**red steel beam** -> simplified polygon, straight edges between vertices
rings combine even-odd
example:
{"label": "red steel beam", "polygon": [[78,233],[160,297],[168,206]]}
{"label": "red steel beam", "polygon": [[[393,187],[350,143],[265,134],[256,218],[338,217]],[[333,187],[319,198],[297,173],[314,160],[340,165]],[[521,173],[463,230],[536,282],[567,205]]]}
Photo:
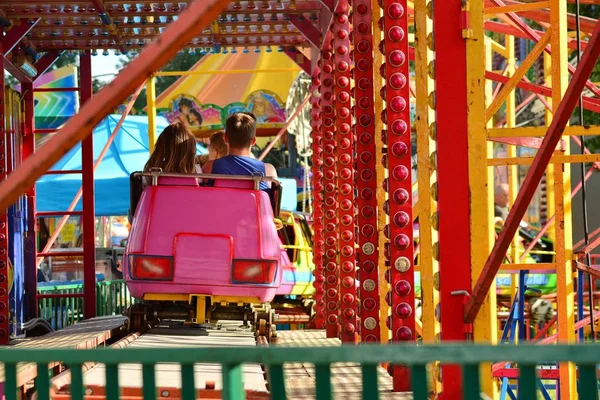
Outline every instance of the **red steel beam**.
{"label": "red steel beam", "polygon": [[[462,25],[456,21],[462,21],[462,0],[444,0],[435,3],[434,14],[435,50],[436,65],[451,65],[451,68],[437,68],[436,73],[437,176],[438,188],[440,301],[442,313],[440,322],[443,341],[466,341],[466,327],[462,320],[455,317],[464,311],[463,297],[451,294],[458,291],[467,291],[471,288],[470,225],[470,201],[468,159],[468,146],[467,63],[466,43],[462,36]],[[462,399],[463,387],[462,371],[459,366],[444,364],[442,368],[443,399]]]}
{"label": "red steel beam", "polygon": [[338,338],[338,321],[339,317],[338,304],[339,299],[337,269],[337,246],[338,240],[337,227],[338,223],[337,219],[336,182],[336,167],[337,163],[335,141],[335,118],[333,86],[334,86],[332,53],[329,45],[322,53],[322,112],[323,154],[324,216],[324,231],[325,253],[324,261],[325,267],[325,283],[326,293],[325,324],[327,338]]}
{"label": "red steel beam", "polygon": [[309,20],[303,16],[295,15],[290,15],[289,21],[308,42],[313,46],[320,49],[321,41],[321,33],[317,27]]}
{"label": "red steel beam", "polygon": [[497,273],[505,255],[533,196],[565,128],[578,102],[583,89],[600,55],[600,22],[596,28],[588,46],[560,104],[546,135],[542,145],[536,155],[509,214],[491,253],[476,284],[465,308],[465,323],[473,322]]}
{"label": "red steel beam", "polygon": [[[0,207],[0,304],[2,307],[0,309],[0,345],[4,345],[8,344],[10,340],[9,331],[10,312],[9,303],[9,282],[8,275],[9,263],[8,250],[10,242],[8,227],[8,215],[7,210],[12,202]],[[6,131],[5,117],[6,113],[6,105],[5,76],[3,73],[0,77],[0,106],[1,104],[0,114],[0,181],[4,181],[8,177],[7,149],[10,133]],[[0,54],[3,54],[3,44],[0,40]],[[0,36],[4,30],[0,27]]]}
{"label": "red steel beam", "polygon": [[[521,17],[535,21],[539,23],[541,22],[550,23],[551,19],[549,7],[545,9],[529,10],[520,11],[519,14]],[[581,31],[587,34],[591,34],[594,29],[596,20],[592,18],[580,16]],[[567,20],[568,28],[573,30],[576,29],[576,16],[571,13],[567,13]],[[505,2],[501,5],[516,5],[525,4],[522,1],[506,0],[502,0]],[[499,5],[493,0],[486,0],[486,7],[495,7]],[[592,0],[584,1],[580,0],[580,4],[598,4],[598,0]],[[574,3],[576,1],[574,0],[568,2]]]}
{"label": "red steel beam", "polygon": [[62,52],[55,51],[51,51],[44,54],[35,64],[37,71],[37,76],[33,80],[34,82],[41,76],[47,72],[50,68],[58,59],[61,56]]}
{"label": "red steel beam", "polygon": [[42,18],[36,18],[29,22],[29,19],[25,18],[19,18],[20,25],[14,25],[11,29],[7,31],[5,36],[2,38],[3,44],[3,52],[6,56],[14,49],[17,47],[22,40],[35,26]]}
{"label": "red steel beam", "polygon": [[12,63],[13,62],[2,53],[0,51],[0,62],[2,62],[6,71],[7,71],[21,83],[32,83],[32,78],[27,75]]}
{"label": "red steel beam", "polygon": [[[533,137],[520,137],[516,138],[510,137],[506,138],[498,137],[488,138],[489,141],[506,144],[528,148],[539,149],[543,141],[541,138]],[[560,147],[564,149],[565,145],[564,140],[561,140]]]}
{"label": "red steel beam", "polygon": [[320,13],[319,18],[319,29],[321,33],[321,46],[318,48],[324,49],[330,45],[332,38],[332,33],[329,29],[331,25],[333,16],[333,8],[330,9],[326,7],[323,7]]}
{"label": "red steel beam", "polygon": [[[82,221],[83,238],[84,308],[84,319],[92,318],[96,316],[96,300],[95,253],[95,202],[94,193],[95,189],[94,182],[94,149],[93,142],[92,127],[88,127],[88,135],[83,139],[81,147],[82,167],[82,188],[83,192],[82,201],[82,208],[83,212]],[[80,56],[80,101],[82,106],[91,100],[93,95],[92,88],[93,84],[92,77],[91,54],[86,52]]]}
{"label": "red steel beam", "polygon": [[351,94],[351,74],[350,43],[349,0],[339,0],[333,19],[333,37],[334,91],[336,120],[335,143],[338,161],[337,180],[337,215],[339,220],[336,229],[339,234],[338,243],[339,273],[340,317],[340,338],[343,343],[356,343],[358,331],[357,324],[357,310],[355,228],[354,167],[354,136],[352,131]]}
{"label": "red steel beam", "polygon": [[[531,39],[537,43],[542,38],[530,27],[515,13],[506,13],[506,16],[501,16],[501,19],[505,17],[526,33]],[[592,82],[586,79],[585,86],[597,96],[600,96],[600,89]],[[505,3],[501,0],[488,0],[496,6],[505,6]],[[568,68],[570,73],[573,74],[575,71],[575,67],[568,63]],[[546,53],[551,54],[551,46],[547,45],[544,49]],[[549,13],[548,16],[549,19]]]}
{"label": "red steel beam", "polygon": [[311,102],[312,153],[312,162],[311,166],[312,178],[313,206],[313,225],[314,237],[313,260],[315,267],[314,273],[315,277],[313,284],[315,288],[314,300],[315,302],[315,310],[314,325],[315,329],[324,329],[325,325],[325,295],[324,284],[325,280],[323,259],[324,255],[323,221],[324,216],[323,209],[324,205],[323,182],[323,155],[321,123],[321,97],[314,94],[320,90],[321,83],[320,76],[320,70],[317,66],[312,77],[311,93],[313,94]]}
{"label": "red steel beam", "polygon": [[[37,243],[36,239],[37,235],[37,227],[35,213],[35,186],[31,186],[26,193],[27,209],[27,234],[24,240],[24,263],[25,315],[26,320],[37,317],[38,309],[36,300],[37,286],[37,272],[36,261]],[[34,98],[33,83],[21,83],[21,94],[23,98],[23,135],[22,160],[26,160],[34,154],[35,148],[34,119]]]}
{"label": "red steel beam", "polygon": [[229,3],[219,0],[194,0],[178,18],[166,28],[161,36],[151,43],[125,68],[119,74],[115,79],[95,96],[95,100],[85,104],[78,113],[69,120],[57,135],[53,136],[44,146],[43,151],[36,153],[15,170],[5,182],[0,183],[0,210],[9,206],[24,192],[34,185],[37,179],[41,176],[77,143],[90,134],[92,129],[107,115],[126,99],[129,95],[157,70],[164,65],[201,29],[209,25]]}
{"label": "red steel beam", "polygon": [[[552,89],[542,85],[530,83],[525,81],[522,81],[517,84],[517,87],[531,92],[537,94],[550,97],[551,95]],[[600,112],[600,99],[586,96],[583,96],[583,105],[585,109],[596,112]],[[506,83],[510,78],[490,71],[486,71],[485,76],[487,79],[491,79],[498,82]]]}
{"label": "red steel beam", "polygon": [[[493,21],[484,21],[484,29],[492,32],[506,34],[514,36],[518,38],[528,39],[531,40],[531,37],[526,34],[522,30],[510,25],[501,22]],[[577,41],[573,39],[568,42],[568,47],[573,50],[577,50]],[[588,42],[581,39],[581,49],[584,50],[587,46]],[[533,31],[540,36],[544,34],[544,31],[534,30]]]}
{"label": "red steel beam", "polygon": [[291,59],[308,74],[312,76],[312,64],[310,59],[309,59],[301,52],[295,47],[291,46],[285,46],[284,49],[284,53]]}
{"label": "red steel beam", "polygon": [[[382,69],[385,79],[385,85],[382,90],[387,106],[381,116],[386,126],[385,142],[387,146],[386,162],[389,176],[384,183],[388,196],[387,205],[384,210],[389,216],[389,224],[385,226],[384,231],[389,240],[384,251],[390,267],[386,272],[386,279],[390,286],[390,290],[387,294],[387,300],[392,313],[387,322],[392,334],[393,342],[415,343],[417,338],[415,315],[414,278],[414,260],[412,174],[410,104],[408,22],[408,0],[383,0],[383,28],[385,44],[383,53],[386,62]],[[411,390],[410,370],[407,366],[391,365],[394,391],[406,392]]]}
{"label": "red steel beam", "polygon": [[[581,239],[580,241],[573,245],[573,249],[575,253],[577,253],[581,254],[583,252],[580,250],[585,244],[585,239]],[[592,238],[592,239],[599,235],[600,235],[600,227],[588,235]]]}
{"label": "red steel beam", "polygon": [[359,281],[361,282],[360,294],[361,342],[377,342],[381,340],[380,322],[379,270],[378,266],[379,256],[378,242],[377,195],[376,162],[376,152],[374,90],[372,83],[374,78],[373,61],[373,45],[371,0],[352,0],[354,30],[352,36],[354,68],[353,77],[355,84],[353,96],[354,100],[354,110],[357,162],[357,200],[358,212],[357,216]]}

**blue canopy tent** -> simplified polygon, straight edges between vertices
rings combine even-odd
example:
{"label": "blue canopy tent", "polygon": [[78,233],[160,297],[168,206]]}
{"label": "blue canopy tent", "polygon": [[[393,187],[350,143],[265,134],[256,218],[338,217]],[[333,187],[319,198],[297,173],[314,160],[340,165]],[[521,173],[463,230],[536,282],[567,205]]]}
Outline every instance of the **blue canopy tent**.
{"label": "blue canopy tent", "polygon": [[[126,215],[129,208],[129,178],[131,173],[142,170],[149,156],[147,116],[127,116],[121,128],[95,173],[95,203],[97,216],[119,216]],[[42,212],[67,210],[81,185],[81,174],[68,174],[66,175],[47,175],[38,180],[36,184],[36,210]],[[93,133],[94,141],[94,156],[96,160],[122,115],[110,115],[101,122],[95,129]],[[78,170],[82,169],[81,156],[81,146],[79,144],[70,151],[54,166],[51,170]],[[167,120],[162,117],[157,117],[157,135],[168,125]],[[197,154],[207,154],[206,149],[199,143],[197,149]],[[75,209],[81,211],[81,200]]]}

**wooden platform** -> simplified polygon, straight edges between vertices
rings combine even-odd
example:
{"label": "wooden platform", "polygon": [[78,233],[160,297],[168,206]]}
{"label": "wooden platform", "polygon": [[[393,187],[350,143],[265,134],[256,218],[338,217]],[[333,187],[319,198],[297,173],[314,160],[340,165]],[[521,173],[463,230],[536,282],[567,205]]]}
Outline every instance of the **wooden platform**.
{"label": "wooden platform", "polygon": [[[55,331],[41,337],[22,339],[17,340],[11,343],[11,346],[21,348],[65,348],[76,349],[93,348],[101,346],[114,336],[122,328],[127,318],[120,316],[111,316],[109,317],[101,317],[87,320],[58,331]],[[17,368],[17,386],[20,387],[37,376],[37,369],[35,364],[31,363],[20,363]],[[0,364],[0,382],[4,382],[4,366]],[[55,365],[48,365],[51,368]]]}
{"label": "wooden platform", "polygon": [[[362,371],[359,364],[349,363],[337,363],[331,365],[332,398],[343,400],[362,399]],[[288,399],[301,400],[316,399],[315,390],[315,384],[316,378],[313,364],[293,363],[284,365],[284,369],[286,389]],[[337,339],[327,339],[324,331],[318,330],[298,331],[279,331],[277,342],[272,346],[285,347],[315,347],[338,346],[342,343]],[[407,400],[412,399],[412,394],[392,393],[392,379],[384,368],[379,368],[379,399],[398,399]]]}
{"label": "wooden platform", "polygon": [[[153,329],[140,337],[128,346],[128,348],[147,348],[218,347],[255,346],[256,344],[253,330],[240,331],[238,323],[229,323],[221,330],[202,331],[198,329]],[[194,364],[195,385],[197,390],[203,390],[220,391],[223,387],[222,383],[221,366],[214,364]],[[181,389],[181,369],[179,364],[156,364],[155,369],[156,386],[160,393],[167,391],[172,392]],[[119,369],[119,383],[124,393],[129,393],[136,397],[136,392],[141,392],[143,386],[142,369],[141,364],[120,364]],[[268,394],[262,366],[255,364],[243,365],[243,376],[244,386],[247,392]],[[98,364],[83,374],[84,384],[88,389],[104,388],[106,384],[106,370],[104,364]]]}

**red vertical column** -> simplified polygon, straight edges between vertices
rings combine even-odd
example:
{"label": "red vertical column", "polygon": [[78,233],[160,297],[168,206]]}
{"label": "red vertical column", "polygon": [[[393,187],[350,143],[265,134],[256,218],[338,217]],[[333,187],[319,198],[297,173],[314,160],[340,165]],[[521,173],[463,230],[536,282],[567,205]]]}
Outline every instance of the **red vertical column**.
{"label": "red vertical column", "polygon": [[[82,199],[83,215],[82,219],[83,235],[83,248],[84,254],[83,258],[84,278],[84,319],[92,318],[96,316],[96,288],[95,265],[95,214],[94,183],[94,161],[93,134],[91,134],[82,141],[82,186],[83,190]],[[80,100],[82,105],[91,99],[92,95],[92,83],[91,56],[89,50],[80,55]]]}
{"label": "red vertical column", "polygon": [[357,139],[356,145],[357,189],[358,196],[357,200],[358,212],[357,216],[358,230],[358,256],[360,296],[361,340],[365,342],[380,342],[379,315],[379,289],[377,221],[377,203],[376,192],[377,188],[375,155],[376,151],[375,140],[373,74],[373,46],[371,5],[369,0],[353,0],[352,5],[353,10],[352,21],[354,29],[352,35],[354,69],[353,74],[355,85],[352,92],[354,100],[354,132]]}
{"label": "red vertical column", "polygon": [[[437,166],[439,229],[439,261],[441,318],[440,323],[442,341],[462,341],[466,339],[465,328],[463,321],[464,309],[463,296],[453,296],[451,292],[465,290],[470,291],[471,286],[470,257],[470,244],[468,152],[468,122],[466,56],[466,44],[462,34],[463,25],[455,22],[462,20],[461,0],[436,1],[434,9],[434,21],[436,66],[451,66],[451,68],[436,68],[435,88],[437,147]],[[462,375],[459,366],[442,365],[442,381],[444,398],[450,399],[462,398]]]}
{"label": "red vertical column", "polygon": [[[5,345],[9,343],[9,297],[8,264],[9,260],[8,255],[8,246],[9,242],[8,231],[8,217],[6,208],[0,211],[0,345]],[[0,117],[0,181],[4,181],[7,177],[7,143],[8,135],[5,129],[5,115],[6,111],[5,96],[6,95],[4,74],[1,74],[0,81]],[[2,42],[0,40],[0,54],[3,54]],[[3,29],[0,27],[0,34],[3,34]]]}
{"label": "red vertical column", "polygon": [[[24,261],[25,267],[24,276],[26,320],[36,318],[38,313],[37,300],[37,268],[36,264],[37,230],[37,226],[35,214],[35,185],[26,192],[27,206],[27,234],[24,241]],[[34,154],[35,150],[34,119],[34,95],[32,83],[21,83],[21,89],[23,100],[23,109],[24,113],[23,128],[23,151],[22,156],[24,160]]]}
{"label": "red vertical column", "polygon": [[324,240],[323,236],[324,214],[323,173],[322,169],[323,161],[323,155],[321,125],[321,117],[320,96],[316,95],[320,88],[321,84],[320,77],[320,70],[317,68],[313,74],[311,92],[313,96],[311,100],[312,156],[312,163],[311,167],[312,175],[313,197],[313,217],[314,245],[313,252],[315,269],[314,270],[315,279],[313,284],[315,288],[315,312],[314,325],[315,329],[323,329],[325,326],[325,294],[324,285],[325,281],[323,260],[324,256]]}
{"label": "red vertical column", "polygon": [[357,311],[355,233],[354,165],[354,141],[351,127],[352,123],[351,106],[350,40],[349,5],[348,0],[340,0],[334,13],[333,30],[334,74],[334,90],[336,121],[336,135],[335,140],[338,159],[338,170],[337,179],[338,189],[339,245],[340,284],[341,336],[342,342],[356,343],[357,337]]}
{"label": "red vertical column", "polygon": [[[412,199],[412,165],[410,135],[409,93],[408,32],[407,0],[385,0],[383,6],[384,47],[385,63],[382,69],[386,84],[382,91],[388,108],[383,111],[382,118],[387,127],[387,167],[389,171],[389,177],[385,183],[389,198],[385,209],[390,218],[385,230],[390,243],[385,256],[390,260],[390,269],[385,273],[391,289],[387,297],[391,307],[390,325],[393,342],[416,341],[414,309],[414,262]],[[393,366],[394,391],[410,391],[409,369],[405,367]]]}
{"label": "red vertical column", "polygon": [[322,53],[322,115],[323,169],[324,201],[324,230],[325,252],[324,261],[325,265],[326,311],[326,332],[328,338],[338,338],[338,303],[339,299],[337,254],[338,242],[337,225],[338,227],[336,194],[337,190],[336,173],[336,144],[334,139],[335,125],[335,114],[333,98],[333,88],[334,87],[332,53],[325,49]]}

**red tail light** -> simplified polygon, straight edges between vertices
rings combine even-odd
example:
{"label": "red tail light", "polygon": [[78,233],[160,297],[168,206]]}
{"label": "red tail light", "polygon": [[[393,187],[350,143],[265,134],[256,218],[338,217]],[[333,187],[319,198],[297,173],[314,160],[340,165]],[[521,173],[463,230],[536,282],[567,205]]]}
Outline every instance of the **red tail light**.
{"label": "red tail light", "polygon": [[145,280],[171,280],[173,277],[173,257],[157,256],[135,255],[130,255],[130,270],[132,279]]}
{"label": "red tail light", "polygon": [[232,279],[233,283],[242,284],[242,283],[253,284],[272,284],[275,278],[277,269],[277,260],[233,260],[233,275]]}

